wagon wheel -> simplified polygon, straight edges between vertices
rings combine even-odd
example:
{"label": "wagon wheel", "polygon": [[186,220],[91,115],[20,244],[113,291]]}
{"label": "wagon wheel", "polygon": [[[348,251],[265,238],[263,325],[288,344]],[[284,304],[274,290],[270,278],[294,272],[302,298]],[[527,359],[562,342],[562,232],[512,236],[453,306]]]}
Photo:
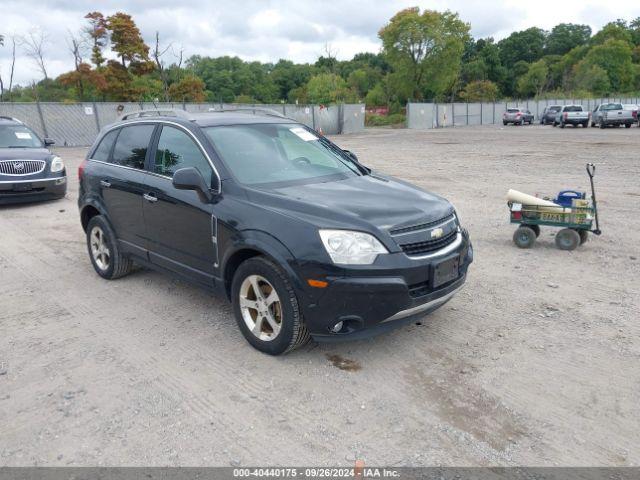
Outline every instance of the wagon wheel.
{"label": "wagon wheel", "polygon": [[575,230],[568,228],[560,230],[556,235],[555,240],[556,245],[559,249],[564,250],[570,251],[576,249],[580,244],[580,237],[579,233]]}
{"label": "wagon wheel", "polygon": [[540,231],[540,226],[535,224],[530,224],[532,225],[524,225],[527,227],[533,230],[535,234],[536,238],[540,236],[541,230]]}
{"label": "wagon wheel", "polygon": [[521,226],[514,232],[513,239],[514,243],[520,248],[530,248],[534,245],[536,238],[536,234],[534,230],[528,226]]}
{"label": "wagon wheel", "polygon": [[588,231],[586,230],[578,230],[578,232],[580,239],[580,245],[584,244],[588,239]]}

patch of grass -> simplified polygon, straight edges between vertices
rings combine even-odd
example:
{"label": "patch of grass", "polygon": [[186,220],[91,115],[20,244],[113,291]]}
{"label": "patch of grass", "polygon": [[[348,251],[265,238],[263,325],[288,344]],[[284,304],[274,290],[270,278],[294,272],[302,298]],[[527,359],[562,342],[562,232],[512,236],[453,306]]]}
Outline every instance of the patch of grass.
{"label": "patch of grass", "polygon": [[406,124],[406,115],[402,113],[399,113],[387,115],[382,115],[366,113],[365,120],[365,126],[375,127],[378,126],[389,126],[404,127]]}

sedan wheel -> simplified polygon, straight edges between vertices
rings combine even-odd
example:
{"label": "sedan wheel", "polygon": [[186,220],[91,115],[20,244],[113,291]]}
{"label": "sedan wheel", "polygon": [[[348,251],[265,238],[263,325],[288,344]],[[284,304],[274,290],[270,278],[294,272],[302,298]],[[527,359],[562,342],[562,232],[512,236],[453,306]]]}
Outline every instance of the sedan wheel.
{"label": "sedan wheel", "polygon": [[90,246],[92,255],[95,263],[101,271],[105,271],[109,268],[111,256],[110,251],[105,240],[105,235],[102,229],[98,226],[94,226],[91,231],[90,236]]}
{"label": "sedan wheel", "polygon": [[239,297],[239,303],[243,319],[249,331],[258,339],[264,341],[272,341],[278,336],[281,330],[283,315],[281,302],[276,290],[265,278],[259,275],[249,275],[243,282],[240,288]]}

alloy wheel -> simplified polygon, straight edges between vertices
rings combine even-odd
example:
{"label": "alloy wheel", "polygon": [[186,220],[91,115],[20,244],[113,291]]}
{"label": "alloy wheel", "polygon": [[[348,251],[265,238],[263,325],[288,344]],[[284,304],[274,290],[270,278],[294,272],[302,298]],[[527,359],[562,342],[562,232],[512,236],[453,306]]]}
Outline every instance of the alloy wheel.
{"label": "alloy wheel", "polygon": [[275,289],[271,283],[263,277],[259,275],[250,275],[244,279],[239,292],[239,303],[242,316],[247,327],[255,337],[263,341],[271,341],[275,339],[281,331],[283,314],[282,307],[279,297]]}
{"label": "alloy wheel", "polygon": [[100,270],[106,270],[109,268],[111,257],[111,253],[107,245],[104,232],[99,226],[94,226],[90,234],[90,247],[92,256],[96,264]]}

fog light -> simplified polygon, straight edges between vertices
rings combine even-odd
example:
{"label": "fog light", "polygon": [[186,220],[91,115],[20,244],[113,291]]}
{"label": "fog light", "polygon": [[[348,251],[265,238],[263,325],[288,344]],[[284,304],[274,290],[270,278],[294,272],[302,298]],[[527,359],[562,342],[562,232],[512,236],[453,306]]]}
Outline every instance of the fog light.
{"label": "fog light", "polygon": [[343,326],[343,321],[340,321],[338,322],[329,330],[333,333],[338,333],[342,330]]}

